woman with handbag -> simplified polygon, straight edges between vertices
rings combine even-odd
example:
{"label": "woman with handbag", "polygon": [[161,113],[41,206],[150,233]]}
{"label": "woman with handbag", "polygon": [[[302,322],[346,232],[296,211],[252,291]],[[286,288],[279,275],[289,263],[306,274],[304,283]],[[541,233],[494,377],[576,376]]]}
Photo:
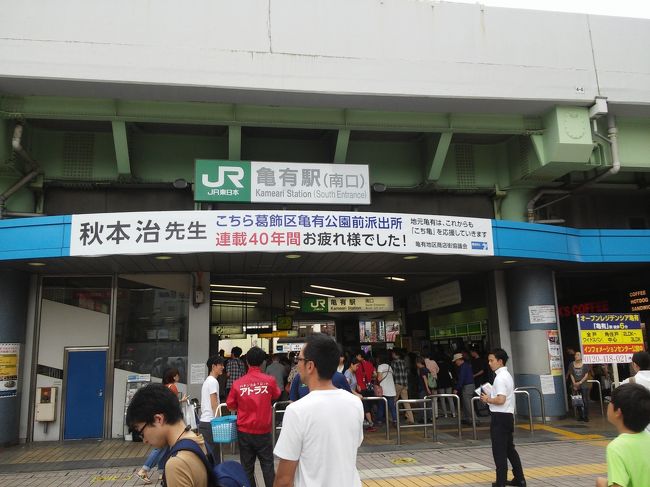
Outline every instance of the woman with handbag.
{"label": "woman with handbag", "polygon": [[[388,356],[383,354],[378,357],[379,365],[377,369],[377,384],[374,389],[377,396],[383,396],[387,401],[394,426],[397,420],[397,414],[395,401],[396,397],[396,391],[393,371],[388,362]],[[377,418],[377,423],[382,423],[385,419],[385,410],[382,403],[379,403]],[[382,389],[381,390],[381,395],[377,390],[377,385]]]}
{"label": "woman with handbag", "polygon": [[574,356],[574,360],[569,367],[569,377],[572,383],[572,391],[571,398],[572,404],[578,413],[578,421],[589,422],[588,414],[589,390],[589,386],[588,382],[590,374],[590,365],[582,363],[582,357],[580,352],[576,352]]}

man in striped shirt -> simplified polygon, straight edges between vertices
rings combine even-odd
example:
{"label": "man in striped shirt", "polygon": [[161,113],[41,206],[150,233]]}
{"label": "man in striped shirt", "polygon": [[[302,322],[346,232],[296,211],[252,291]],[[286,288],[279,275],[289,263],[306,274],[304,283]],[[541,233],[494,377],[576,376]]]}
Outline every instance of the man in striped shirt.
{"label": "man in striped shirt", "polygon": [[230,390],[233,386],[233,382],[244,376],[246,372],[245,364],[240,358],[243,350],[239,347],[233,347],[231,351],[231,358],[226,363],[225,370],[227,375],[226,390],[226,396],[228,396]]}
{"label": "man in striped shirt", "polygon": [[[391,364],[394,380],[396,392],[396,400],[404,399],[408,399],[408,372],[406,364],[400,352],[396,350],[392,350],[392,356],[393,360]],[[414,419],[409,403],[404,404],[406,410],[405,412],[408,424],[414,424]]]}

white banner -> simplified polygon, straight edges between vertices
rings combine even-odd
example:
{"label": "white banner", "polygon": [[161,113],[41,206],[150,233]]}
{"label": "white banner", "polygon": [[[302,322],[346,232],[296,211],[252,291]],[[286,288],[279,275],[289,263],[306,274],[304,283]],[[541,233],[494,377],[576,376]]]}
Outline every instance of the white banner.
{"label": "white banner", "polygon": [[87,256],[133,254],[217,252],[368,252],[446,254],[489,256],[494,254],[491,220],[474,218],[414,214],[316,211],[237,210],[233,211],[192,211],[114,213],[71,215],[70,256]]}

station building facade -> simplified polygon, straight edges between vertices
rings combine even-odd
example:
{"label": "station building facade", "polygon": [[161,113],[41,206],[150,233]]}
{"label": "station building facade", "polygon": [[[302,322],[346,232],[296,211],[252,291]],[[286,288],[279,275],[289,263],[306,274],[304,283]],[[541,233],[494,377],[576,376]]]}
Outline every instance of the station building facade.
{"label": "station building facade", "polygon": [[[468,345],[501,346],[511,353],[516,385],[545,388],[546,415],[557,418],[567,413],[563,374],[549,345],[578,345],[577,312],[637,313],[646,321],[650,238],[647,173],[650,168],[650,68],[645,51],[649,21],[423,2],[364,2],[364,10],[333,0],[324,14],[321,1],[251,6],[202,4],[203,14],[191,26],[178,24],[174,8],[123,1],[100,22],[87,4],[74,1],[65,12],[44,4],[36,21],[24,24],[30,6],[19,6],[0,21],[5,37],[0,46],[0,204],[0,345],[6,365],[0,407],[0,442],[121,437],[129,376],[146,373],[159,380],[165,367],[178,367],[191,397],[199,394],[206,358],[220,348],[254,339],[270,351],[315,331],[327,331],[350,350],[366,345],[373,351],[400,345],[420,354],[439,346],[453,351]],[[249,183],[263,184],[260,201],[231,198],[241,182],[236,168],[258,166]],[[135,9],[118,38],[109,27],[125,8]],[[229,180],[234,186],[213,198],[198,197],[200,188],[218,189]],[[349,308],[353,296],[378,300],[366,310]],[[333,308],[307,309],[310,297],[325,298]],[[309,195],[302,179],[316,175]],[[533,415],[541,415],[539,400],[533,396]],[[378,298],[391,298],[386,309]]]}

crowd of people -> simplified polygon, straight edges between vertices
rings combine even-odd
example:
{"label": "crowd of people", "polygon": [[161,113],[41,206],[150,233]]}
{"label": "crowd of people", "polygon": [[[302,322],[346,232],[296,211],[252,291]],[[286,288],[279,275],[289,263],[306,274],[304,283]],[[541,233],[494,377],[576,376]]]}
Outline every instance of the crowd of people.
{"label": "crowd of people", "polygon": [[[178,392],[176,385],[180,377],[177,369],[170,369],[164,373],[163,387],[171,392],[182,411],[183,422],[186,426],[177,439],[191,437],[197,442],[215,465],[221,460],[220,445],[213,440],[211,420],[217,416],[219,406],[225,403],[230,411],[236,412],[240,459],[252,486],[255,486],[254,467],[256,460],[260,463],[266,487],[271,487],[275,481],[272,434],[272,404],[277,400],[296,403],[309,396],[311,402],[316,400],[310,395],[321,387],[325,379],[306,376],[310,369],[305,365],[304,353],[310,349],[307,345],[299,352],[269,355],[256,346],[243,355],[240,347],[233,347],[227,359],[223,350],[206,361],[208,375],[203,384],[197,422],[189,421],[186,412],[188,397]],[[475,385],[488,380],[490,372],[486,359],[482,359],[475,349],[449,357],[440,352],[424,357],[415,356],[400,349],[389,350],[372,357],[359,350],[345,353],[330,337],[323,335],[335,348],[336,366],[326,378],[326,383],[354,398],[384,397],[387,401],[390,418],[386,417],[385,409],[372,401],[356,401],[362,412],[361,428],[369,432],[388,421],[397,422],[396,400],[417,397],[421,398],[436,393],[459,393],[463,399],[463,421],[469,422],[471,402]],[[164,469],[166,481],[178,474],[178,467],[198,468],[198,464],[186,463],[189,452],[181,452],[172,459],[168,457],[170,444],[159,445],[149,440],[154,449],[137,475],[149,484],[154,466]],[[156,425],[166,422],[155,414],[137,415],[138,401],[132,401],[126,421],[147,440],[148,426],[152,427],[149,437],[153,436]],[[436,405],[436,415],[442,417],[456,417],[456,408],[449,397]],[[415,424],[416,418],[407,403],[404,416],[406,423]],[[288,435],[287,420],[291,415],[284,415],[282,429]],[[279,450],[291,458],[287,444]],[[143,416],[146,420],[140,428],[136,423]],[[419,414],[416,421],[424,422],[424,416]],[[144,406],[153,407],[150,401]]]}
{"label": "crowd of people", "polygon": [[[240,461],[251,486],[256,486],[254,467],[259,460],[265,487],[361,485],[356,465],[356,453],[363,440],[363,430],[372,431],[376,425],[388,421],[383,408],[372,410],[371,401],[360,401],[365,397],[386,397],[391,421],[397,421],[396,401],[413,396],[422,398],[437,392],[460,394],[464,421],[469,421],[475,387],[481,387],[480,403],[489,409],[491,439],[497,479],[493,486],[526,486],[524,471],[513,441],[514,419],[514,380],[507,368],[508,354],[502,349],[492,349],[484,359],[477,350],[456,353],[450,358],[438,351],[426,357],[406,355],[398,348],[372,358],[360,351],[345,354],[331,336],[316,333],[306,339],[306,344],[297,355],[269,355],[255,346],[243,356],[241,349],[234,348],[228,361],[222,354],[207,359],[208,375],[202,387],[200,417],[195,429],[185,419],[183,408],[189,398],[178,391],[179,372],[174,369],[166,371],[163,384],[152,384],[139,390],[128,407],[126,420],[129,427],[155,449],[139,473],[145,482],[149,481],[151,468],[157,463],[164,471],[164,485],[207,487],[209,476],[201,459],[191,451],[173,449],[181,440],[194,442],[214,465],[221,461],[220,445],[213,441],[211,423],[223,401],[230,411],[236,412]],[[621,434],[607,448],[608,478],[599,480],[597,485],[638,485],[629,479],[650,477],[649,467],[632,458],[650,446],[650,392],[650,355],[646,352],[634,353],[632,368],[634,376],[612,391],[608,409],[608,419]],[[585,395],[585,385],[594,372],[581,361],[580,353],[575,353],[567,363],[567,378],[571,391]],[[273,402],[289,398],[277,444],[273,445],[272,426]],[[438,416],[453,416],[456,408],[444,399],[433,409]],[[407,423],[417,422],[412,410],[403,411]],[[588,408],[585,400],[581,418],[587,418]],[[508,460],[512,466],[513,478],[508,480]],[[280,460],[275,471],[274,456]],[[221,394],[221,384],[225,384],[225,394]]]}

